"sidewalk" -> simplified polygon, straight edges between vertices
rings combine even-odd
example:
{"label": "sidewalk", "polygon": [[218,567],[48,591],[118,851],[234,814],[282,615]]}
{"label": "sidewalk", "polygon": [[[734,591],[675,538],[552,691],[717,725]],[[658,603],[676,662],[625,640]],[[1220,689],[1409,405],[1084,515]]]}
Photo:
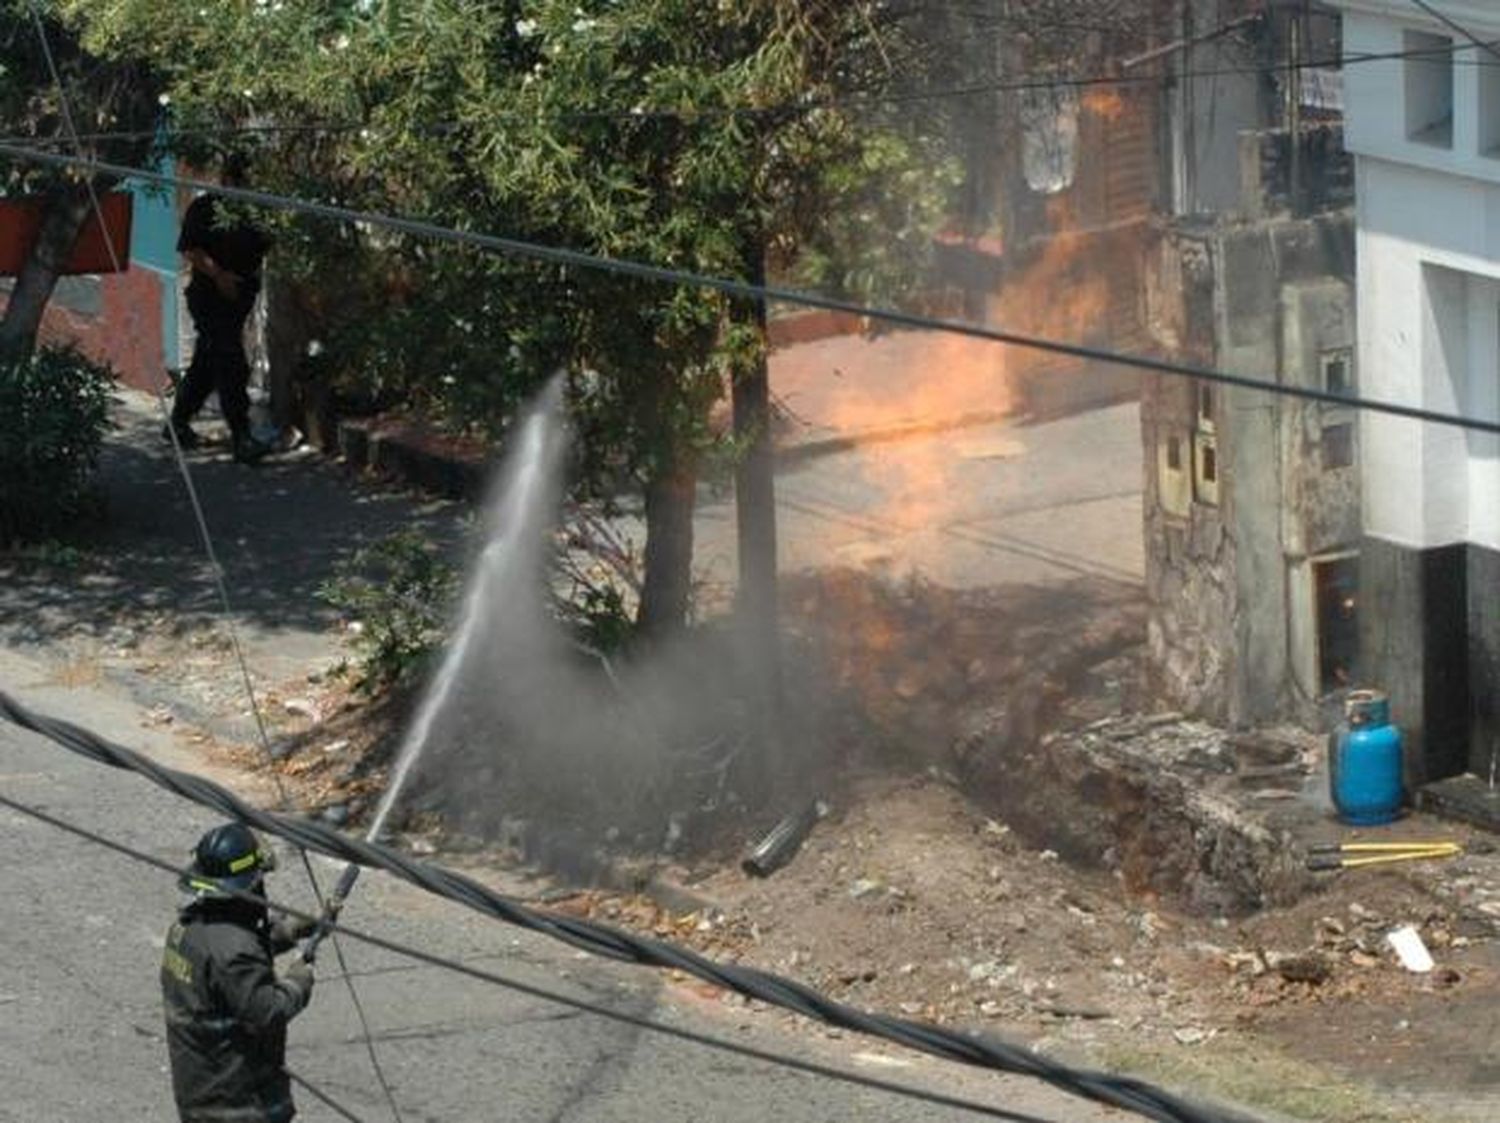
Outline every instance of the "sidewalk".
{"label": "sidewalk", "polygon": [[[241,682],[227,650],[221,604],[183,481],[160,434],[161,422],[154,399],[124,390],[98,476],[107,509],[75,558],[64,555],[54,564],[0,562],[0,642],[19,651],[46,651],[74,666],[75,676],[107,675],[127,683],[146,702],[164,703],[225,735],[247,738],[252,731]],[[224,574],[238,638],[258,686],[304,677],[342,658],[333,611],[315,595],[342,559],[400,528],[414,528],[456,552],[462,549],[466,508],[353,479],[337,465],[311,452],[267,461],[253,470],[231,462],[227,445],[211,443],[189,456],[192,476]]]}

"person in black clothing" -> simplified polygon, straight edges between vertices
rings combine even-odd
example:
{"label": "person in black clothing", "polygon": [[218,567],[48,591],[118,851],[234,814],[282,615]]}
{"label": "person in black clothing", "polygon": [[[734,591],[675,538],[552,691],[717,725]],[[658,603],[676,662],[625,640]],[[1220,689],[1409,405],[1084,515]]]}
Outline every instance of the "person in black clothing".
{"label": "person in black clothing", "polygon": [[[197,336],[190,366],[177,393],[170,424],[183,448],[195,447],[198,441],[189,423],[213,391],[217,390],[223,415],[231,431],[235,458],[244,463],[256,463],[269,449],[252,437],[249,427],[249,400],[247,391],[250,369],[243,342],[243,329],[259,293],[261,265],[270,244],[266,235],[220,196],[209,192],[192,201],[184,217],[177,248],[191,265],[192,275],[185,296]],[[235,186],[243,179],[243,165],[232,162],[224,170],[224,183]]]}
{"label": "person in black clothing", "polygon": [[271,924],[266,906],[234,896],[235,891],[264,896],[263,872],[275,868],[274,853],[263,849],[253,832],[238,822],[207,831],[195,848],[193,865],[181,885],[191,896],[168,931],[160,972],[174,1095],[181,1123],[286,1123],[296,1115],[284,1063],[288,1022],[306,1007],[314,985],[311,967],[298,958],[278,977],[272,959],[315,930],[316,922],[288,918]]}

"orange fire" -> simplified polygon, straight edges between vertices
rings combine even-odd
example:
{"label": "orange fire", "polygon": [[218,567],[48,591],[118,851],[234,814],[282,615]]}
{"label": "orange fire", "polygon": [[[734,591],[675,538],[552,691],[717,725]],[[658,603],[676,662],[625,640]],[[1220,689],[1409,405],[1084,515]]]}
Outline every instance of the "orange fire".
{"label": "orange fire", "polygon": [[772,357],[772,383],[781,399],[812,440],[825,436],[858,437],[857,468],[871,491],[859,513],[897,533],[941,523],[958,497],[950,485],[955,459],[952,442],[935,435],[956,421],[998,420],[1012,411],[1012,400],[1005,373],[1005,348],[998,344],[937,332],[901,332],[872,339],[848,336],[788,348]]}
{"label": "orange fire", "polygon": [[1111,87],[1096,86],[1089,89],[1082,98],[1083,107],[1093,115],[1109,122],[1117,121],[1126,111],[1126,103],[1119,90]]}

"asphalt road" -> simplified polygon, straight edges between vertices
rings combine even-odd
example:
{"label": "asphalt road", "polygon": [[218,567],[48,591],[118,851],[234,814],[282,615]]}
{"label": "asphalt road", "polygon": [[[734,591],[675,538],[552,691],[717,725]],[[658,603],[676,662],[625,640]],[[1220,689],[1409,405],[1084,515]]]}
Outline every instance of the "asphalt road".
{"label": "asphalt road", "polygon": [[[806,1120],[957,1121],[981,1116],[851,1087],[648,1033],[346,941],[344,946],[405,1120],[440,1121]],[[7,1123],[157,1121],[174,1119],[161,1028],[157,967],[162,935],[178,902],[170,878],[5,808],[0,810],[0,901],[0,1119]],[[651,971],[601,962],[539,936],[519,933],[381,875],[365,876],[344,920],[384,936],[616,1009],[880,1077],[927,1086],[1049,1119],[1083,1121],[1124,1118],[1031,1081],[979,1073],[789,1023],[787,1018],[726,1005]],[[0,726],[0,793],[177,862],[214,817],[137,777],[104,769],[10,726]],[[313,1005],[291,1028],[288,1065],[368,1120],[390,1120],[375,1087],[346,990],[325,953]],[[0,684],[37,708],[84,724],[180,767],[202,768],[164,735],[144,727],[139,704],[101,684],[61,685],[49,664],[0,648]],[[297,864],[286,860],[272,891],[304,906],[309,898]],[[301,1093],[302,1118],[313,1122],[339,1117]]]}

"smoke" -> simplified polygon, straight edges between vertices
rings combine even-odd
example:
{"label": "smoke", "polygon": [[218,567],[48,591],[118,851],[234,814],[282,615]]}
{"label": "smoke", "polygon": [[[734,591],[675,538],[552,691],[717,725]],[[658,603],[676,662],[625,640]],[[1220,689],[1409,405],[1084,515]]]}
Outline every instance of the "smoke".
{"label": "smoke", "polygon": [[470,567],[466,589],[441,665],[428,683],[393,772],[388,803],[408,770],[413,772],[416,806],[440,811],[480,833],[492,833],[507,820],[522,817],[582,829],[591,834],[639,838],[662,829],[676,809],[724,799],[728,770],[743,747],[736,732],[746,724],[736,702],[733,644],[713,631],[617,661],[581,647],[551,611],[549,562],[560,505],[568,439],[561,416],[560,389],[555,381],[519,426],[487,502],[482,545]]}

